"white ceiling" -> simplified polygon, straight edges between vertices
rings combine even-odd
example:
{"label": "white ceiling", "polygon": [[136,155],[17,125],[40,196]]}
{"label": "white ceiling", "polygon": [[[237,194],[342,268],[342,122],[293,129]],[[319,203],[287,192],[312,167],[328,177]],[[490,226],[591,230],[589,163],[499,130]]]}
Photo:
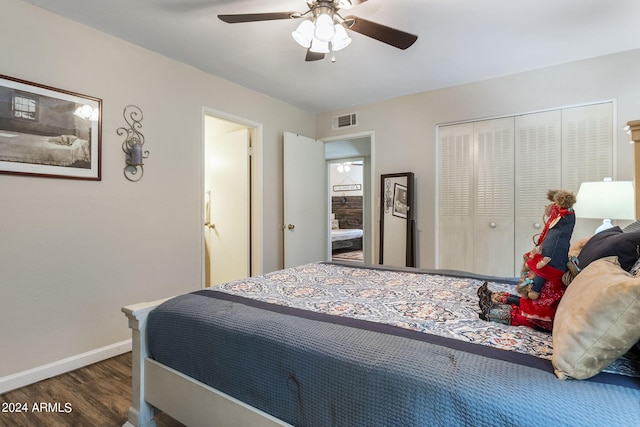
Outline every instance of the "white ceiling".
{"label": "white ceiling", "polygon": [[350,10],[342,10],[342,15],[354,15],[418,35],[417,43],[403,51],[350,31],[353,41],[350,46],[336,53],[336,63],[329,61],[304,62],[305,49],[296,44],[291,35],[301,21],[287,20],[232,24],[224,23],[217,18],[218,14],[307,11],[305,0],[25,0],[25,1],[237,83],[311,112],[331,111],[404,95],[487,79],[632,49],[640,48],[640,0],[370,0]]}

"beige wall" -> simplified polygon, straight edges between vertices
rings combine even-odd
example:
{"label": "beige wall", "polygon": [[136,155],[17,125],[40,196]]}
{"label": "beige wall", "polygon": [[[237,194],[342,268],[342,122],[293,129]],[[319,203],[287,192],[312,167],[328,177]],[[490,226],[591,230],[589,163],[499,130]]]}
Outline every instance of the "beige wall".
{"label": "beige wall", "polygon": [[[121,306],[166,297],[200,288],[203,282],[202,239],[202,108],[206,107],[263,124],[264,271],[276,270],[282,266],[282,238],[279,226],[282,216],[282,134],[284,130],[314,136],[316,116],[288,105],[16,0],[0,0],[0,73],[103,99],[102,182],[97,182],[0,175],[0,325],[0,378],[128,339],[130,335]],[[125,125],[121,110],[128,104],[136,104],[145,112],[142,130],[150,156],[145,162],[144,178],[133,184],[123,177],[124,155],[116,128]]]}
{"label": "beige wall", "polygon": [[[355,131],[351,129],[340,132],[331,130],[331,116],[358,111],[359,124],[357,131],[371,130],[375,131],[375,175],[412,171],[416,176],[416,184],[419,267],[433,268],[435,261],[436,187],[436,152],[435,148],[436,124],[514,114],[605,100],[616,100],[617,117],[614,125],[617,139],[616,152],[617,179],[633,180],[633,154],[628,135],[622,130],[627,121],[640,118],[640,80],[637,73],[640,68],[640,49],[623,53],[475,83],[393,99],[381,102],[318,115],[318,138],[328,138]],[[380,194],[379,181],[374,179],[376,198]],[[376,210],[375,224],[379,222],[379,214]]]}
{"label": "beige wall", "polygon": [[[305,135],[326,138],[366,131],[375,131],[374,173],[415,172],[420,267],[432,267],[435,259],[436,170],[435,127],[439,123],[491,117],[611,99],[617,104],[617,179],[633,179],[632,149],[622,129],[626,121],[640,118],[639,50],[488,81],[423,93],[316,116],[16,0],[0,0],[0,73],[103,99],[103,181],[92,182],[0,175],[0,325],[0,378],[127,339],[129,334],[120,306],[199,289],[202,283],[202,107],[263,124],[263,221],[264,271],[274,270],[282,266],[282,239],[279,227],[282,216],[282,132],[286,130]],[[126,181],[122,174],[124,156],[116,129],[124,124],[121,110],[130,102],[141,107],[145,115],[142,128],[151,154],[146,163],[144,179],[136,184]],[[331,115],[359,112],[359,128],[337,132],[331,131]],[[379,179],[374,179],[375,195],[379,195]],[[375,209],[376,236],[379,211]]]}

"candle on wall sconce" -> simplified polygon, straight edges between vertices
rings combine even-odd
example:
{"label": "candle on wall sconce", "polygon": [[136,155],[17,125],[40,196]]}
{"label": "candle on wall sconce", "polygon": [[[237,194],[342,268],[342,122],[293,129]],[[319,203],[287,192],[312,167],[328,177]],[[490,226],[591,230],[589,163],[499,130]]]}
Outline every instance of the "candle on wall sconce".
{"label": "candle on wall sconce", "polygon": [[122,145],[122,149],[126,155],[126,165],[124,169],[124,175],[129,181],[136,182],[142,178],[143,172],[143,159],[149,158],[149,151],[143,150],[144,136],[139,130],[142,126],[141,122],[143,118],[143,114],[141,109],[134,105],[129,105],[124,108],[123,115],[129,127],[121,127],[117,129],[118,135],[126,135],[125,139]]}
{"label": "candle on wall sconce", "polygon": [[142,145],[137,143],[134,143],[131,147],[131,163],[134,165],[142,165]]}

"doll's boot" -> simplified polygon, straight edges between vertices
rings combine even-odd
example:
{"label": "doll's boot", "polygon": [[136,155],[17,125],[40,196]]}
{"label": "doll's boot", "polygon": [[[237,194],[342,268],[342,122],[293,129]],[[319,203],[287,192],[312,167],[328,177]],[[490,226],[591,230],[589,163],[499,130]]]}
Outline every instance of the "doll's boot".
{"label": "doll's boot", "polygon": [[483,313],[478,316],[483,320],[490,321],[508,325],[512,324],[511,323],[511,305],[502,304],[493,307],[487,313]]}

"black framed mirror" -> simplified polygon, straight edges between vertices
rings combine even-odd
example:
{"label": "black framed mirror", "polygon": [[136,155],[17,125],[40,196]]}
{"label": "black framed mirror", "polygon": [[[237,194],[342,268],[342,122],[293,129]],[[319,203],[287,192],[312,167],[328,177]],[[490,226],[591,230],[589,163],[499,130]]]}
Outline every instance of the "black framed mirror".
{"label": "black framed mirror", "polygon": [[384,265],[416,267],[415,218],[414,175],[411,171],[403,173],[385,174],[381,175],[380,230],[379,263]]}

